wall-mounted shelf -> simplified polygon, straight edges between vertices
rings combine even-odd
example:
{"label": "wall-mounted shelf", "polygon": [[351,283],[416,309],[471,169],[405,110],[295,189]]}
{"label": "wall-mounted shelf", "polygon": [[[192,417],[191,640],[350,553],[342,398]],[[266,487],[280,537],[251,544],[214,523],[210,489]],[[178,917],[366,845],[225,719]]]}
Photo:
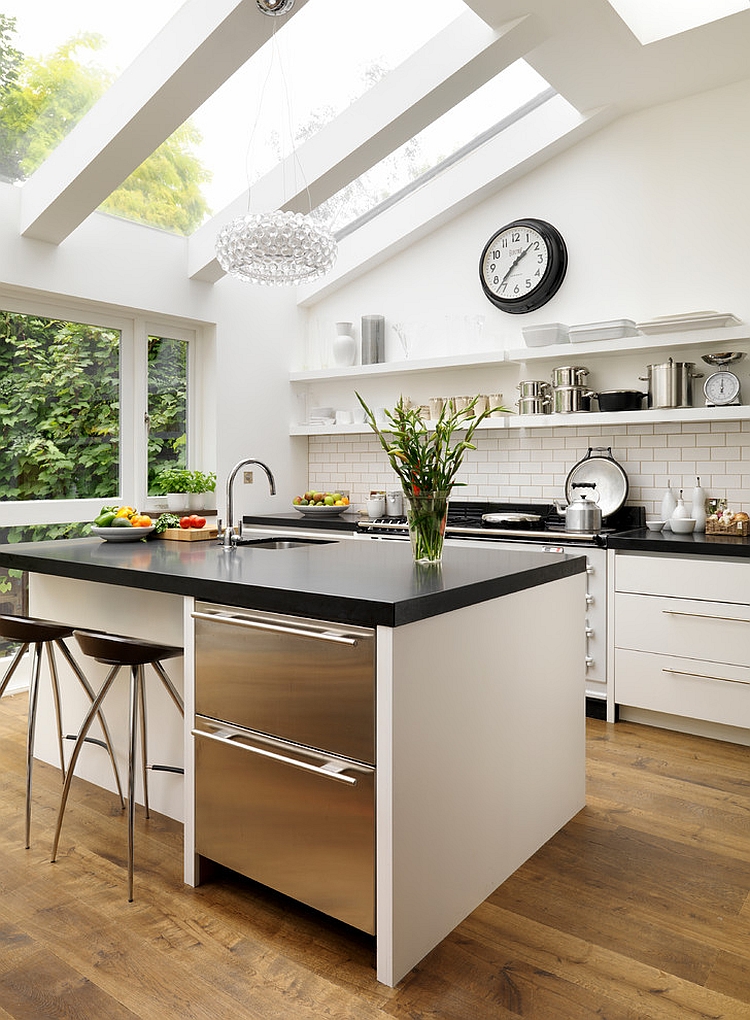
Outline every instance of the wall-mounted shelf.
{"label": "wall-mounted shelf", "polygon": [[429,359],[423,359],[291,372],[290,382],[313,382],[374,377],[400,376],[408,373],[429,372],[523,363],[539,360],[570,362],[593,356],[612,356],[648,350],[659,351],[674,348],[698,347],[710,344],[729,349],[727,345],[750,340],[750,326],[744,324],[725,328],[653,334],[640,334],[636,336],[604,341],[560,344],[534,348],[519,348],[489,352],[479,352]]}
{"label": "wall-mounted shelf", "polygon": [[[699,423],[722,421],[750,421],[750,404],[726,407],[698,407],[671,409],[646,409],[638,411],[608,412],[588,412],[521,415],[512,414],[487,419],[480,424],[477,431],[491,431],[507,429],[569,427],[607,427],[638,424]],[[359,424],[323,426],[293,425],[289,428],[291,436],[327,435],[331,436],[373,434],[369,426],[363,423]]]}

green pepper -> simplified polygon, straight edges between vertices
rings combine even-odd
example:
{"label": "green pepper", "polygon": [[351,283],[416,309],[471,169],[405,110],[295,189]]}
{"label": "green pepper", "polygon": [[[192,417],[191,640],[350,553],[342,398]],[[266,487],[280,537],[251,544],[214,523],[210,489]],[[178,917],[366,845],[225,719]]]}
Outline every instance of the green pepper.
{"label": "green pepper", "polygon": [[94,525],[98,527],[110,527],[115,518],[116,514],[114,511],[107,511],[102,513],[94,520]]}

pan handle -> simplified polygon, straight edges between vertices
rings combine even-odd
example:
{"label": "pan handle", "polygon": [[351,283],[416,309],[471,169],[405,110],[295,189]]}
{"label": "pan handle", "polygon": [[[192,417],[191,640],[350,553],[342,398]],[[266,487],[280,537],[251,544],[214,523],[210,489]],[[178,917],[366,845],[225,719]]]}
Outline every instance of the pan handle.
{"label": "pan handle", "polygon": [[610,459],[614,459],[612,455],[612,447],[589,447],[585,459],[590,458],[594,453],[599,454],[605,454]]}

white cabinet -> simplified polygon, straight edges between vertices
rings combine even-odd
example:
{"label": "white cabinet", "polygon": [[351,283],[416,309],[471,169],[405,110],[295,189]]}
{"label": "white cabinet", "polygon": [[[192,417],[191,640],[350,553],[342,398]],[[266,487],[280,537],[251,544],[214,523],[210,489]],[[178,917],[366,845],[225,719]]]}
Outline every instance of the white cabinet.
{"label": "white cabinet", "polygon": [[[370,365],[291,372],[290,381],[295,390],[305,389],[310,395],[310,404],[320,403],[315,398],[322,388],[343,383],[351,386],[351,393],[364,382],[380,379],[393,380],[392,404],[397,399],[405,380],[467,370],[494,371],[493,383],[481,392],[503,390],[506,406],[515,408],[516,393],[515,384],[519,370],[528,378],[549,378],[552,366],[569,364],[590,364],[603,370],[611,381],[605,388],[632,387],[633,372],[627,375],[628,382],[619,380],[617,362],[625,356],[647,353],[649,360],[666,358],[672,353],[678,360],[682,353],[707,347],[711,350],[743,349],[750,337],[750,331],[746,325],[727,328],[647,335],[614,340],[517,349]],[[541,415],[509,415],[487,419],[480,427],[488,429],[640,424],[671,421],[687,422],[750,419],[750,405],[738,405],[731,407],[709,408],[702,406],[674,409],[647,409],[629,412],[593,412]],[[369,433],[368,425],[313,426],[304,424],[291,424],[290,435]],[[700,392],[695,402],[703,403]]]}
{"label": "white cabinet", "polygon": [[614,698],[619,705],[735,727],[750,729],[750,560],[623,553],[615,556],[614,603]]}

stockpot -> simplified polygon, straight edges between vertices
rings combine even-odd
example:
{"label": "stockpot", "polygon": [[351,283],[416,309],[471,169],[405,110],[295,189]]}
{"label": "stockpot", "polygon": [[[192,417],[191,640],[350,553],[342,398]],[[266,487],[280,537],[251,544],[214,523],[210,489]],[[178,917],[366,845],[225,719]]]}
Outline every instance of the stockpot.
{"label": "stockpot", "polygon": [[587,368],[579,366],[562,366],[553,369],[551,379],[553,387],[583,386],[585,382],[585,377],[590,373]]}
{"label": "stockpot", "polygon": [[552,399],[549,395],[538,397],[520,397],[517,402],[517,406],[520,414],[549,414],[551,411]]}
{"label": "stockpot", "polygon": [[670,357],[667,362],[647,366],[648,377],[638,377],[643,381],[648,381],[648,406],[656,408],[680,408],[692,406],[692,379],[704,377],[702,373],[693,371],[695,363],[677,362]]}
{"label": "stockpot", "polygon": [[549,396],[550,386],[548,382],[540,380],[522,380],[517,385],[521,398],[526,398],[530,397],[541,398]]}
{"label": "stockpot", "polygon": [[590,410],[590,398],[594,394],[583,386],[558,386],[553,390],[554,406],[554,411],[560,413],[571,413]]}

